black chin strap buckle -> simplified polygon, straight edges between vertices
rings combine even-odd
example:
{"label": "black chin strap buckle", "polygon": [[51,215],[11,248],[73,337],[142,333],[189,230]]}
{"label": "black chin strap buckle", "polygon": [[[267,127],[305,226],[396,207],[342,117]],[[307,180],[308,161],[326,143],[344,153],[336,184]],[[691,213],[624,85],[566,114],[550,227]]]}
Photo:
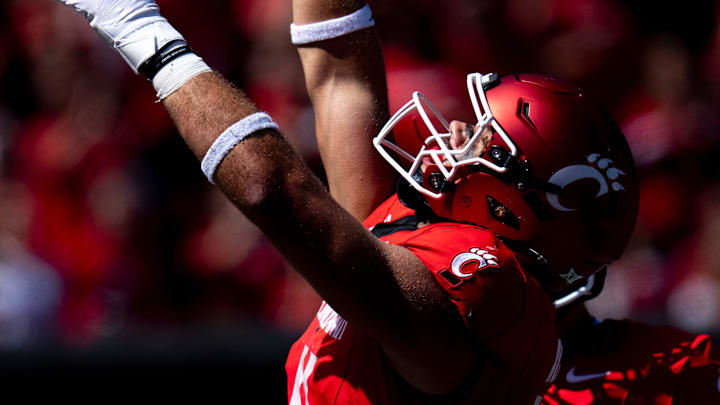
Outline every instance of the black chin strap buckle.
{"label": "black chin strap buckle", "polygon": [[401,177],[399,177],[396,188],[399,201],[407,207],[415,211],[417,215],[427,216],[432,214],[432,210],[422,194],[417,191],[408,181]]}

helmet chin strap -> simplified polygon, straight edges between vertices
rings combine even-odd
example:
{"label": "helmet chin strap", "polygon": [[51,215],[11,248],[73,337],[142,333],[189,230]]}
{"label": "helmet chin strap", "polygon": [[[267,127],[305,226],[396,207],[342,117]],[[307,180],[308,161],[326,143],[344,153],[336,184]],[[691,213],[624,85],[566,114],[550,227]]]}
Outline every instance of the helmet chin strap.
{"label": "helmet chin strap", "polygon": [[565,295],[560,298],[554,300],[554,305],[556,309],[560,308],[572,303],[585,296],[593,295],[593,289],[595,282],[595,275],[593,274],[587,278],[587,282],[582,286],[575,290]]}

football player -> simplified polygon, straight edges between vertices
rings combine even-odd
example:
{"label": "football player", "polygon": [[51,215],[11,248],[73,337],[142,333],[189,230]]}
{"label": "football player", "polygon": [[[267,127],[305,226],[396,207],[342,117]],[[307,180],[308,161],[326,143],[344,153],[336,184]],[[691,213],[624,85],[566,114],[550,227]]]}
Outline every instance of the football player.
{"label": "football player", "polygon": [[[255,223],[325,299],[313,323],[291,351],[287,364],[289,401],[293,404],[354,403],[554,403],[597,403],[651,398],[668,403],[685,395],[712,401],[705,381],[718,375],[707,338],[681,334],[676,348],[663,343],[652,353],[634,352],[642,360],[633,362],[624,345],[612,345],[607,352],[595,351],[584,336],[611,336],[618,328],[596,326],[579,302],[599,292],[605,266],[621,254],[632,230],[637,209],[637,185],[632,160],[622,135],[608,118],[583,100],[580,90],[552,78],[533,75],[511,76],[469,74],[467,84],[477,123],[449,122],[419,93],[389,120],[382,60],[369,9],[357,1],[294,1],[293,41],[300,47],[309,92],[315,108],[319,143],[334,201],[293,152],[270,118],[217,75],[190,49],[180,34],[160,14],[152,0],[60,0],[78,10],[133,68],[150,79],[186,142],[202,162],[203,172]],[[557,339],[553,306],[562,308],[558,328],[572,349],[560,371],[565,372],[543,398],[538,396],[557,375],[562,346]],[[671,335],[663,330],[639,326],[647,335],[641,336],[628,324],[620,323],[627,334],[621,342]],[[391,166],[402,179],[395,194]],[[615,363],[597,360],[610,352],[619,360]],[[377,133],[374,144],[380,155],[371,151],[369,139]]]}
{"label": "football player", "polygon": [[[537,404],[558,371],[561,347],[555,326],[555,307],[534,278],[528,275],[513,252],[490,229],[458,221],[430,221],[422,227],[410,218],[406,231],[394,227],[410,209],[398,204],[396,197],[379,204],[393,193],[391,172],[372,151],[370,140],[388,116],[384,75],[369,10],[353,2],[336,2],[300,7],[293,31],[296,42],[329,40],[328,33],[342,38],[339,43],[360,47],[360,54],[345,48],[339,56],[309,47],[303,59],[316,75],[306,75],[317,112],[320,146],[331,167],[330,187],[336,201],[297,156],[270,117],[208,67],[164,17],[153,0],[58,0],[78,11],[135,71],[149,78],[188,146],[201,161],[202,170],[248,218],[252,220],[325,300],[309,329],[288,356],[288,399],[291,404],[472,403]],[[361,200],[350,194],[365,191],[371,193]],[[427,173],[436,171],[437,164],[424,166]],[[381,225],[378,215],[392,225]],[[463,126],[454,123],[456,133]]]}
{"label": "football player", "polygon": [[[558,309],[558,328],[565,349],[559,375],[541,402],[546,404],[720,404],[720,358],[706,335],[695,335],[672,328],[627,321],[596,321],[582,303],[600,293],[608,264],[620,257],[634,229],[638,203],[638,181],[633,159],[624,137],[611,118],[590,103],[580,89],[554,78],[537,75],[506,76],[471,74],[467,77],[468,98],[477,118],[472,124],[446,120],[426,96],[418,92],[387,121],[384,117],[386,105],[382,57],[372,26],[338,37],[305,34],[330,21],[328,33],[365,7],[362,1],[294,0],[293,40],[298,46],[317,120],[317,136],[333,196],[360,219],[395,185],[367,141],[375,130],[374,146],[400,177],[395,194],[369,214],[365,222],[379,238],[421,250],[437,250],[464,231],[461,224],[471,224],[493,234],[499,241],[490,248],[477,245],[473,250],[441,256],[447,266],[438,272],[438,281],[456,302],[462,302],[470,278],[461,265],[496,249],[507,250],[529,275],[538,280]],[[362,111],[353,110],[348,102],[367,101]],[[313,342],[315,334],[310,328],[300,342]],[[439,236],[420,239],[428,228]],[[359,121],[367,128],[363,137]],[[316,355],[326,348],[317,345]]]}

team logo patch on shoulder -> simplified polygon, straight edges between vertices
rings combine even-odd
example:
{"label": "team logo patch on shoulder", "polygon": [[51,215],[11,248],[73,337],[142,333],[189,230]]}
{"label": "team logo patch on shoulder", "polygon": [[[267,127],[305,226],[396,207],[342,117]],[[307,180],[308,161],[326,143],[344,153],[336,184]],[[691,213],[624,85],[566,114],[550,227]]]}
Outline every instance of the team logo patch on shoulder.
{"label": "team logo patch on shoulder", "polygon": [[496,256],[492,254],[487,250],[473,247],[467,252],[463,252],[456,255],[453,259],[449,268],[443,269],[438,273],[454,287],[460,285],[463,281],[472,277],[478,271],[491,267],[499,268],[499,262]]}

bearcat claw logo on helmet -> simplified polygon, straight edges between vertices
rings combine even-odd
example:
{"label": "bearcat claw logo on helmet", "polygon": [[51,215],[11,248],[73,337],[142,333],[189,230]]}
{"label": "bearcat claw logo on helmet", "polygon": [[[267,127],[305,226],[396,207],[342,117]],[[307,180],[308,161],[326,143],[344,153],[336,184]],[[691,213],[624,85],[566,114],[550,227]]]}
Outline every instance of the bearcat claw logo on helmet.
{"label": "bearcat claw logo on helmet", "polygon": [[[637,173],[631,152],[621,131],[609,115],[596,105],[576,86],[553,77],[536,74],[506,75],[470,73],[465,80],[473,115],[472,122],[463,122],[468,112],[461,107],[452,113],[456,123],[445,118],[429,99],[440,99],[437,95],[414,92],[411,99],[397,109],[373,141],[377,150],[405,181],[400,183],[404,203],[418,212],[430,210],[439,218],[478,226],[491,232],[526,264],[528,272],[538,281],[559,307],[588,296],[595,284],[596,273],[621,256],[628,243],[636,222],[639,197]],[[474,263],[489,262],[479,251],[470,251],[456,257],[456,264],[440,273],[452,286],[471,279]],[[459,123],[473,129],[462,134],[457,130]]]}
{"label": "bearcat claw logo on helmet", "polygon": [[456,255],[452,260],[450,268],[442,270],[440,273],[451,285],[456,286],[462,283],[462,281],[471,277],[478,271],[491,267],[499,268],[498,260],[496,256],[483,249],[473,247],[467,252],[463,252]]}
{"label": "bearcat claw logo on helmet", "polygon": [[[595,197],[597,198],[607,194],[609,190],[607,178],[612,181],[611,186],[613,191],[623,191],[625,190],[621,183],[617,181],[620,176],[625,175],[623,171],[613,167],[608,167],[613,163],[611,159],[601,158],[599,154],[594,153],[587,157],[589,163],[596,164],[599,169],[605,170],[604,174],[597,169],[589,165],[573,165],[562,168],[551,177],[548,182],[563,188],[577,181],[585,179],[595,179],[599,184],[599,189]],[[563,206],[559,200],[559,195],[551,192],[547,192],[546,197],[550,205],[558,211],[573,211],[578,208],[570,208]]]}

